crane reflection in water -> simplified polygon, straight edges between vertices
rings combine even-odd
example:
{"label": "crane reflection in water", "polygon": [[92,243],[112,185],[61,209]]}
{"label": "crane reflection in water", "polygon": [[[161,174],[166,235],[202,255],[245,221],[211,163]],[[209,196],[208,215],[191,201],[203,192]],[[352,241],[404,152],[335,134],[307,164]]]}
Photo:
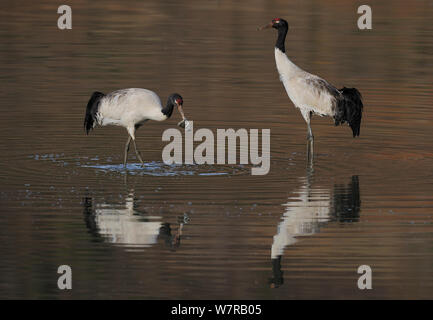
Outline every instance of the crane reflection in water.
{"label": "crane reflection in water", "polygon": [[177,249],[180,245],[184,225],[188,223],[190,219],[186,213],[182,216],[178,216],[177,228],[173,227],[173,224],[162,222],[161,217],[150,215],[143,211],[137,209],[135,203],[134,190],[131,190],[125,199],[125,203],[120,205],[116,205],[105,203],[97,203],[90,197],[86,197],[83,201],[85,222],[91,233],[97,237],[101,237],[105,241],[131,248],[145,248],[156,244],[160,239],[171,250]]}
{"label": "crane reflection in water", "polygon": [[359,220],[361,201],[360,203],[359,180],[358,176],[352,176],[347,185],[335,184],[332,191],[323,187],[313,187],[312,182],[314,174],[312,160],[310,158],[306,176],[301,178],[301,186],[293,194],[287,203],[283,204],[286,208],[277,227],[277,233],[274,235],[271,249],[272,277],[269,281],[271,287],[276,288],[280,286],[284,283],[283,272],[281,268],[281,261],[285,247],[292,245],[297,242],[299,237],[308,236],[320,232],[320,228],[328,223],[333,221],[342,222],[356,222]]}

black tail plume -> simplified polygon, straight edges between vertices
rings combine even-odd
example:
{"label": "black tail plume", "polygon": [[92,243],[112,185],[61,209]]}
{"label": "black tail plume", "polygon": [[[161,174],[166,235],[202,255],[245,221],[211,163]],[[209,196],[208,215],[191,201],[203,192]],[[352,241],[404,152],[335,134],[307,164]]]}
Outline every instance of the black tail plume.
{"label": "black tail plume", "polygon": [[348,122],[351,128],[353,133],[353,137],[359,136],[360,132],[360,128],[363,108],[362,97],[360,92],[355,88],[348,88],[344,87],[339,90],[343,95],[343,99],[339,100],[337,106],[336,115],[334,116],[335,124],[336,126],[342,123]]}
{"label": "black tail plume", "polygon": [[96,115],[98,111],[100,100],[105,96],[103,93],[99,92],[94,92],[89,100],[87,105],[86,112],[84,120],[84,127],[86,131],[86,134],[88,134],[90,130],[94,127],[96,119]]}

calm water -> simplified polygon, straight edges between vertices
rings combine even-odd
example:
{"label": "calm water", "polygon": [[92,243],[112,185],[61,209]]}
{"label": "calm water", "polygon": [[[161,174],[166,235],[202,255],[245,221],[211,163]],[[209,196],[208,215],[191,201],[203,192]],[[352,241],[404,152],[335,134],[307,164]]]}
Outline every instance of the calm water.
{"label": "calm water", "polygon": [[[296,298],[433,298],[433,137],[432,132],[433,2],[373,1],[373,31],[359,31],[356,26],[358,3],[310,1],[205,1],[196,0],[179,5],[174,1],[73,2],[73,30],[57,30],[57,1],[27,5],[7,0],[0,12],[0,137],[0,298],[177,298],[291,299]],[[156,91],[164,101],[175,90],[183,95],[186,114],[197,128],[271,128],[271,170],[266,176],[250,176],[250,166],[233,165],[221,166],[166,166],[161,162],[162,132],[179,122],[179,115],[163,123],[148,123],[136,133],[146,164],[142,170],[132,152],[127,172],[120,165],[127,131],[116,127],[99,128],[86,137],[82,125],[86,103],[93,90],[106,92],[129,87],[142,87]],[[340,86],[356,86],[364,95],[365,111],[359,139],[352,139],[349,127],[334,127],[329,118],[312,118],[316,141],[314,163],[306,163],[306,126],[298,111],[294,109],[277,77],[273,53],[276,32],[254,30],[277,15],[286,18],[291,26],[286,43],[288,55],[300,66]],[[73,272],[73,290],[65,292],[57,289],[58,265],[71,265]],[[366,264],[373,269],[373,291],[357,290],[358,266]]]}

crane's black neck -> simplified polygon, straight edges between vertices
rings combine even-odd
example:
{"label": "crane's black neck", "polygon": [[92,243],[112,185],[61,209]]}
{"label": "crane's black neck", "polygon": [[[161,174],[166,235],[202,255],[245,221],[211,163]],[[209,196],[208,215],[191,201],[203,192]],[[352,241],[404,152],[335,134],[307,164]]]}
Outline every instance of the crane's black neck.
{"label": "crane's black neck", "polygon": [[173,112],[174,104],[170,96],[165,107],[161,110],[164,115],[168,117],[166,118],[170,118]]}
{"label": "crane's black neck", "polygon": [[287,34],[288,28],[286,27],[279,27],[278,30],[278,37],[276,42],[275,47],[282,51],[284,54],[285,50],[285,39]]}

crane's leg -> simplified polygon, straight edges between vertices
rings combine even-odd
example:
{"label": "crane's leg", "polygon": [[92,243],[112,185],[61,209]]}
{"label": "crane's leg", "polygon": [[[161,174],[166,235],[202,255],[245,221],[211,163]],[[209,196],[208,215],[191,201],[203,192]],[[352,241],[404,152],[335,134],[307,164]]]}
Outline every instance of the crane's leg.
{"label": "crane's leg", "polygon": [[143,167],[144,163],[141,157],[140,152],[139,150],[138,152],[138,148],[137,150],[135,139],[133,139],[133,142],[136,154],[138,158],[142,165]]}
{"label": "crane's leg", "polygon": [[303,116],[307,124],[307,160],[309,164],[311,160],[312,161],[314,153],[314,138],[311,127],[311,122],[312,112],[304,109],[304,110],[301,109],[302,116]]}
{"label": "crane's leg", "polygon": [[314,141],[314,138],[311,127],[311,121],[312,113],[311,110],[308,114],[308,116],[306,120],[307,122],[308,128],[307,139],[311,141]]}
{"label": "crane's leg", "polygon": [[314,141],[314,137],[312,131],[310,123],[308,121],[308,129],[307,136],[307,140],[312,141]]}
{"label": "crane's leg", "polygon": [[124,154],[124,161],[123,163],[126,168],[127,159],[127,155],[128,153],[131,140],[131,136],[129,134],[127,141],[125,145]]}
{"label": "crane's leg", "polygon": [[308,163],[312,162],[313,161],[314,153],[314,137],[311,129],[310,120],[308,123],[307,146],[307,155]]}
{"label": "crane's leg", "polygon": [[314,138],[311,127],[310,122],[311,122],[312,112],[307,110],[303,110],[301,109],[302,116],[303,116],[306,122],[308,127],[307,130],[307,140],[311,141],[315,139]]}
{"label": "crane's leg", "polygon": [[132,127],[128,127],[127,130],[133,142],[135,151],[138,158],[142,165],[143,167],[144,163],[141,157],[140,153],[137,148],[136,146],[135,137],[135,132],[139,127],[139,125],[136,125]]}

